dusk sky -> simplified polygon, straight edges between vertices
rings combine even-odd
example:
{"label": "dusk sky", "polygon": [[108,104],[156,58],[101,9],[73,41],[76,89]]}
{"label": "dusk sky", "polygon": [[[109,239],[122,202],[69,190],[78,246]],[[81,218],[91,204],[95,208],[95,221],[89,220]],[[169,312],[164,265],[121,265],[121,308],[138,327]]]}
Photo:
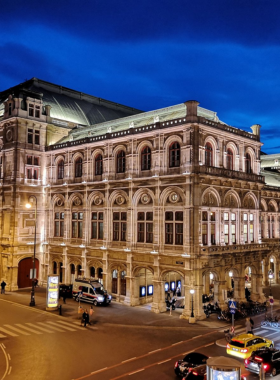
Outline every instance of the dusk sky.
{"label": "dusk sky", "polygon": [[280,153],[279,113],[280,91],[280,0],[139,0],[50,0],[46,2],[35,0],[14,0],[10,2],[0,0],[0,92],[34,77],[112,101],[147,111],[181,103],[188,100],[198,100],[201,107],[217,112],[219,118],[228,124],[249,131],[252,124],[261,124],[261,140],[264,144],[262,150],[267,153]]}

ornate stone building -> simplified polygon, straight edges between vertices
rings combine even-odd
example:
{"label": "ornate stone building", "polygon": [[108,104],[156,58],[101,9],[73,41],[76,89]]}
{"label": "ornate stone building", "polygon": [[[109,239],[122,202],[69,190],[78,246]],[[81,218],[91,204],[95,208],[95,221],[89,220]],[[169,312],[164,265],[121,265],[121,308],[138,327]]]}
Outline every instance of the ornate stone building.
{"label": "ornate stone building", "polygon": [[[260,125],[252,125],[252,134],[220,122],[216,113],[200,107],[193,101],[149,112],[143,112],[48,83],[34,79],[0,93],[0,182],[0,222],[0,277],[4,278],[11,290],[30,285],[34,240],[34,224],[37,220],[36,249],[36,276],[41,284],[46,284],[47,274],[58,273],[61,282],[71,283],[76,276],[98,277],[117,300],[132,306],[151,302],[153,312],[164,312],[166,290],[180,287],[185,300],[184,318],[190,315],[190,288],[194,289],[194,305],[196,318],[203,318],[202,295],[213,289],[215,298],[223,306],[226,293],[233,278],[235,298],[242,301],[245,297],[245,276],[253,299],[263,299],[262,286],[267,283],[269,268],[274,274],[273,282],[278,282],[278,266],[280,223],[279,207],[280,199],[279,176],[268,155],[261,156]],[[36,197],[38,206],[28,211],[24,206],[31,195]]]}

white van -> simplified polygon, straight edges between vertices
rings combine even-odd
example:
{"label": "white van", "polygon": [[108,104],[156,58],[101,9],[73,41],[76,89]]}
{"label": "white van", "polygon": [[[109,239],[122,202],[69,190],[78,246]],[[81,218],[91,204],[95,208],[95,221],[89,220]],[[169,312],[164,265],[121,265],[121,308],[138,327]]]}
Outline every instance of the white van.
{"label": "white van", "polygon": [[107,305],[111,303],[112,296],[108,294],[106,290],[104,289],[102,284],[96,279],[91,279],[86,278],[82,279],[75,279],[73,286],[72,293],[74,299],[78,302],[79,300],[91,303],[96,306],[99,304],[103,304]]}

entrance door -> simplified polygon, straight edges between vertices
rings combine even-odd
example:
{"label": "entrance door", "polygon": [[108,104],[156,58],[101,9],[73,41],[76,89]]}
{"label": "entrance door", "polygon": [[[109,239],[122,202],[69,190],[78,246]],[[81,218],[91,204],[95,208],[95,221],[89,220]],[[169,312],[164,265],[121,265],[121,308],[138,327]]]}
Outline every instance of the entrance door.
{"label": "entrance door", "polygon": [[[32,285],[32,281],[33,263],[33,259],[31,258],[25,258],[19,262],[18,271],[18,287],[20,288],[31,287]],[[39,275],[39,262],[36,258],[35,261],[35,269],[34,278],[38,279]]]}

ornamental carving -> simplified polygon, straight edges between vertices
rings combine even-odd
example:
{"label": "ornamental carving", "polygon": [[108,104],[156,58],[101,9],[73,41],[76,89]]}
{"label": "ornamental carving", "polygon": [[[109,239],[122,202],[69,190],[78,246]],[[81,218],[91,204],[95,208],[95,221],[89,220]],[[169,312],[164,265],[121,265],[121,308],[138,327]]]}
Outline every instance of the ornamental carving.
{"label": "ornamental carving", "polygon": [[76,197],[73,202],[74,205],[76,206],[80,206],[82,203],[81,199],[78,197]]}
{"label": "ornamental carving", "polygon": [[176,192],[172,192],[169,196],[169,200],[171,203],[175,203],[179,201],[179,196]]}
{"label": "ornamental carving", "polygon": [[99,205],[101,204],[103,200],[102,199],[101,197],[97,195],[97,197],[96,195],[93,199],[93,203],[98,206]]}
{"label": "ornamental carving", "polygon": [[3,141],[4,140],[0,139],[0,150],[2,150],[3,146]]}
{"label": "ornamental carving", "polygon": [[148,204],[150,202],[151,198],[149,194],[146,193],[142,195],[141,198],[141,203],[144,204]]}
{"label": "ornamental carving", "polygon": [[123,196],[119,195],[118,197],[117,195],[116,202],[118,205],[121,205],[125,203],[125,198]]}
{"label": "ornamental carving", "polygon": [[64,205],[64,203],[63,199],[59,198],[58,198],[56,202],[56,206],[60,207]]}
{"label": "ornamental carving", "polygon": [[6,131],[6,139],[8,142],[12,141],[13,137],[13,130],[14,129],[10,128]]}

